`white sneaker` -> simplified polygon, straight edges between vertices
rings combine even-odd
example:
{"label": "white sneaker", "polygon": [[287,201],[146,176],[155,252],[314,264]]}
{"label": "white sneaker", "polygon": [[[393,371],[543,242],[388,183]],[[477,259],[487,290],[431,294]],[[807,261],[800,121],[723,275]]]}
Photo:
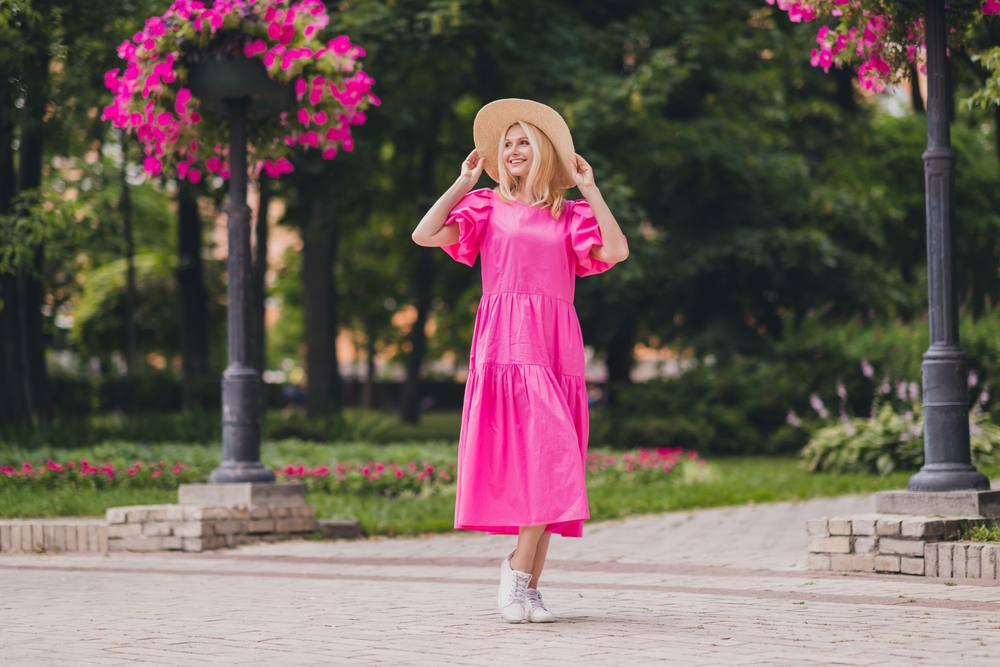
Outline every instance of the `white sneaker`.
{"label": "white sneaker", "polygon": [[529,623],[550,623],[556,620],[555,615],[545,607],[544,603],[540,594],[537,589],[529,588],[526,593],[525,598],[525,616]]}
{"label": "white sneaker", "polygon": [[510,555],[501,564],[500,585],[498,595],[498,605],[503,618],[509,623],[522,623],[525,619],[525,597],[528,584],[532,578],[530,573],[513,570],[510,565]]}

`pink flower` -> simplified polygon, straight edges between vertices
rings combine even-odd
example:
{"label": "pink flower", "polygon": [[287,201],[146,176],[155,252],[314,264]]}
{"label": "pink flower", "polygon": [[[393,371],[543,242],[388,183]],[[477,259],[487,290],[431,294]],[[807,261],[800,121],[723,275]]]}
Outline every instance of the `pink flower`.
{"label": "pink flower", "polygon": [[53,459],[49,459],[46,465],[48,469],[57,472],[61,472],[64,470],[63,466],[57,463]]}
{"label": "pink flower", "polygon": [[342,35],[328,42],[327,46],[337,54],[342,55],[348,52],[352,46],[348,37],[343,35]]}
{"label": "pink flower", "polygon": [[307,109],[299,109],[297,116],[298,120],[303,124],[308,126],[310,119],[310,115]]}
{"label": "pink flower", "polygon": [[324,125],[327,123],[328,119],[326,112],[321,110],[313,115],[312,121],[320,125]]}
{"label": "pink flower", "polygon": [[325,149],[322,154],[322,158],[327,160],[331,160],[335,158],[337,154],[337,149],[334,145]]}
{"label": "pink flower", "polygon": [[221,166],[221,160],[216,156],[212,156],[206,160],[205,166],[207,170],[211,173],[215,173],[219,171]]}
{"label": "pink flower", "polygon": [[105,85],[112,93],[117,94],[119,91],[121,86],[121,82],[117,76],[120,70],[119,67],[110,71],[105,74]]}
{"label": "pink flower", "polygon": [[169,125],[173,117],[168,113],[164,112],[157,115],[157,123],[160,125],[165,127]]}
{"label": "pink flower", "polygon": [[144,159],[143,166],[144,170],[151,175],[156,175],[162,172],[162,163],[158,158],[150,156]]}
{"label": "pink flower", "polygon": [[196,184],[200,182],[202,177],[200,170],[193,168],[188,171],[188,179],[190,183]]}
{"label": "pink flower", "polygon": [[295,92],[298,100],[301,100],[305,94],[307,89],[307,83],[304,79],[300,78],[295,81]]}

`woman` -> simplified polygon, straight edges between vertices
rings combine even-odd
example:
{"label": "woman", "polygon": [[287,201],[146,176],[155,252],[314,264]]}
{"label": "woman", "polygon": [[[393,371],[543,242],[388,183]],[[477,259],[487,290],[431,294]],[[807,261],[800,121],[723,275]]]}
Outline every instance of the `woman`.
{"label": "woman", "polygon": [[[518,535],[516,550],[502,562],[498,602],[503,618],[510,623],[555,621],[537,590],[552,533],[582,537],[582,522],[589,518],[585,481],[585,461],[589,428],[583,342],[573,302],[575,277],[600,273],[628,257],[627,242],[595,183],[591,166],[574,152],[570,131],[559,114],[547,106],[526,100],[506,99],[482,107],[474,123],[475,148],[463,164],[459,178],[424,216],[411,236],[418,245],[443,248],[452,258],[471,266],[482,252],[483,296],[479,306],[472,345],[459,448],[455,528]],[[484,169],[499,187],[472,191]],[[565,201],[561,190],[577,185],[586,200]]]}

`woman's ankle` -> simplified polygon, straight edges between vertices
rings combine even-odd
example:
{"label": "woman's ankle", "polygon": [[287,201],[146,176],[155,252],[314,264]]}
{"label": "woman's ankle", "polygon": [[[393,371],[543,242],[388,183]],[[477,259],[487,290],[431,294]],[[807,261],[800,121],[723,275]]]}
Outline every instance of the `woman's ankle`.
{"label": "woman's ankle", "polygon": [[510,565],[512,570],[523,572],[530,572],[533,559],[529,560],[519,558],[516,551],[510,556]]}

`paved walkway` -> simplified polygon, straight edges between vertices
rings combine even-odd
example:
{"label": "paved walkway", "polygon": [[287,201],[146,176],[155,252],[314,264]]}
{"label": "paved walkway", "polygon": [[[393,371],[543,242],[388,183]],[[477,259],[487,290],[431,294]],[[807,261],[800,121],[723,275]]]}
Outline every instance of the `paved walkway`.
{"label": "paved walkway", "polygon": [[873,510],[873,497],[846,498],[684,512],[589,525],[582,540],[555,538],[542,587],[549,607],[560,617],[556,624],[511,626],[502,622],[495,607],[498,562],[512,547],[512,538],[466,534],[343,542],[288,542],[210,554],[6,555],[0,558],[0,656],[7,665],[304,665],[493,665],[497,664],[590,665],[857,665],[1000,665],[1000,586],[995,582],[967,582],[952,586],[939,579],[812,573],[805,570],[805,519]]}

